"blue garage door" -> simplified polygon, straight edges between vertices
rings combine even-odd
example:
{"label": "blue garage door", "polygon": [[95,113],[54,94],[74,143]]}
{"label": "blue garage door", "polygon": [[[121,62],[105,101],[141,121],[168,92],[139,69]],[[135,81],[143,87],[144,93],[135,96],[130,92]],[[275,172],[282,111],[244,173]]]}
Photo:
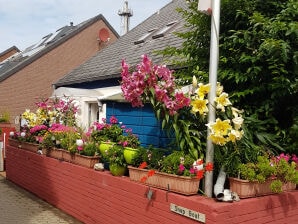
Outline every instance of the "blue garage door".
{"label": "blue garage door", "polygon": [[162,148],[167,148],[169,144],[173,141],[173,138],[168,138],[166,132],[162,130],[160,125],[156,118],[152,109],[150,105],[146,105],[140,108],[135,108],[130,105],[132,104],[127,103],[111,102],[107,102],[107,109],[106,114],[108,120],[111,116],[115,116],[118,120],[120,122],[128,128],[132,129],[134,134],[138,135],[142,146],[147,146],[151,145]]}

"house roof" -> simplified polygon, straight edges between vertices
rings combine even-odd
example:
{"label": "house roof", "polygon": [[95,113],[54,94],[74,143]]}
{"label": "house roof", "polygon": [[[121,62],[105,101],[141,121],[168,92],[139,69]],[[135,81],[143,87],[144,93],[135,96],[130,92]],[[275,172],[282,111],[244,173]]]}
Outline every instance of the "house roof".
{"label": "house roof", "polygon": [[101,14],[85,21],[75,26],[71,23],[69,26],[65,26],[59,29],[54,33],[49,34],[45,36],[37,43],[27,48],[23,52],[18,52],[13,55],[0,63],[0,82],[4,80],[36,60],[74,36],[86,28],[98,21],[102,19],[109,29],[113,32],[116,37],[119,37],[119,34],[115,30],[108,22],[102,14]]}
{"label": "house roof", "polygon": [[147,54],[152,59],[154,63],[160,63],[163,59],[161,55],[154,54],[154,50],[161,50],[168,46],[180,47],[184,40],[179,38],[173,32],[182,32],[186,29],[184,25],[184,21],[181,14],[177,12],[177,8],[187,9],[187,4],[185,0],[174,0],[169,3],[137,26],[121,37],[116,41],[95,55],[86,62],[75,69],[65,76],[54,83],[55,87],[66,86],[70,86],[76,84],[86,83],[96,81],[120,77],[122,59],[126,60],[128,64],[135,65],[139,63],[143,54]]}
{"label": "house roof", "polygon": [[10,52],[11,51],[15,50],[15,51],[19,52],[20,50],[15,46],[13,46],[11,47],[6,50],[2,52],[0,52],[0,57]]}

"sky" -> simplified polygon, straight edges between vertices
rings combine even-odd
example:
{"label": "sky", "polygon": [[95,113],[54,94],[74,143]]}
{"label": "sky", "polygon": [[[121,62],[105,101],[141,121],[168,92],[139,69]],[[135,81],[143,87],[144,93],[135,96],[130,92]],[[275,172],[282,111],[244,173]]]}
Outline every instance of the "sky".
{"label": "sky", "polygon": [[[0,52],[2,52],[13,46],[15,46],[22,50],[38,42],[43,37],[50,33],[54,33],[58,29],[73,22],[75,25],[98,15],[102,14],[115,30],[121,35],[121,18],[118,14],[118,11],[124,6],[124,0],[0,0]],[[130,30],[134,27],[156,12],[172,0],[128,0],[128,7],[133,11],[133,15],[130,19]]]}

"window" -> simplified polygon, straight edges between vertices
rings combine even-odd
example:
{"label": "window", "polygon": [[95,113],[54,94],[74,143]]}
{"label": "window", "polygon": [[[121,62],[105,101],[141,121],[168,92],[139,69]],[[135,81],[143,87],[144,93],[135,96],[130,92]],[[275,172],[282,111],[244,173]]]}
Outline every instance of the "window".
{"label": "window", "polygon": [[156,29],[152,29],[150,30],[145,34],[138,39],[138,40],[133,43],[136,45],[142,43],[144,43],[146,39],[156,31]]}
{"label": "window", "polygon": [[153,39],[160,38],[158,37],[163,37],[167,31],[168,32],[176,23],[177,25],[177,21],[173,21],[175,22],[172,22],[168,24],[157,32],[157,33],[152,36]]}

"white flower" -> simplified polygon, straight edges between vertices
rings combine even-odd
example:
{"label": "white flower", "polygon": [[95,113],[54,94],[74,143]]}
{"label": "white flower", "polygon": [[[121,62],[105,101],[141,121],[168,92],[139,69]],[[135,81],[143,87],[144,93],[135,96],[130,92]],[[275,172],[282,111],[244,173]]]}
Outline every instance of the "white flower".
{"label": "white flower", "polygon": [[239,116],[240,117],[234,117],[236,118],[232,119],[233,125],[234,123],[234,128],[237,130],[239,130],[241,127],[243,123],[244,119],[243,118]]}
{"label": "white flower", "polygon": [[239,116],[239,114],[243,113],[243,110],[240,110],[234,107],[231,107],[233,115],[235,118]]}

